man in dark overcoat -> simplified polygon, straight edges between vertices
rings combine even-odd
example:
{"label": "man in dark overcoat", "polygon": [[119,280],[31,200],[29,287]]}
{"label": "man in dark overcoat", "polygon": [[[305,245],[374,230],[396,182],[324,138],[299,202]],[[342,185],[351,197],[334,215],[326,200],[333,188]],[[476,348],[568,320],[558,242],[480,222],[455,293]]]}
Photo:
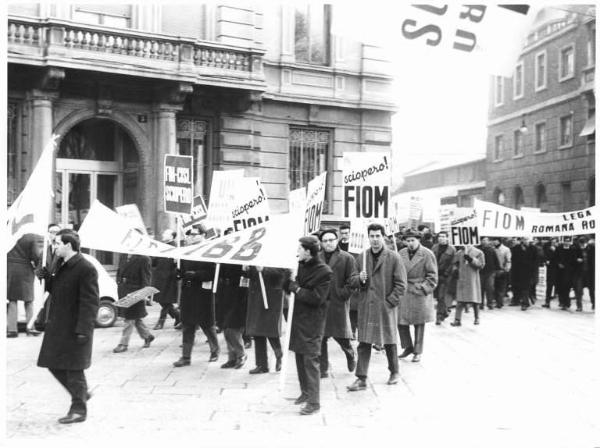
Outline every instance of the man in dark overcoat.
{"label": "man in dark overcoat", "polygon": [[247,356],[245,352],[244,343],[242,336],[244,331],[247,303],[248,288],[249,282],[245,269],[240,265],[226,264],[222,264],[220,268],[219,281],[219,288],[217,289],[216,300],[223,311],[223,319],[222,324],[224,337],[227,345],[228,353],[228,361],[221,366],[221,368],[232,368],[239,369],[245,364]]}
{"label": "man in dark overcoat", "polygon": [[[245,329],[245,334],[254,339],[255,357],[255,367],[248,372],[252,374],[260,374],[269,372],[269,367],[267,349],[267,338],[275,354],[276,360],[275,370],[280,372],[282,359],[282,351],[280,339],[282,330],[284,293],[282,288],[284,282],[289,275],[289,270],[278,268],[255,266],[250,266],[247,272],[249,279],[249,285]],[[261,290],[259,273],[262,273],[267,299],[268,309],[265,309]]]}
{"label": "man in dark overcoat", "polygon": [[367,229],[370,247],[357,257],[356,263],[360,281],[360,299],[358,311],[358,361],[355,375],[357,379],[352,385],[348,386],[348,391],[357,391],[366,389],[366,382],[371,354],[372,345],[384,346],[390,373],[388,384],[394,384],[398,383],[397,334],[397,318],[398,306],[406,287],[406,272],[397,253],[384,247],[385,228],[381,225],[373,222]]}
{"label": "man in dark overcoat", "polygon": [[7,338],[13,338],[18,336],[18,301],[24,302],[27,322],[30,322],[33,317],[34,283],[35,276],[34,271],[41,259],[41,255],[43,248],[43,237],[32,233],[27,233],[22,236],[11,250],[7,253],[7,281],[6,298],[8,299],[7,316]]}
{"label": "man in dark overcoat", "polygon": [[557,295],[557,273],[558,269],[557,262],[557,246],[558,242],[557,238],[551,238],[544,246],[544,263],[546,267],[546,282],[545,303],[541,306],[545,308],[550,308],[551,300]]}
{"label": "man in dark overcoat", "polygon": [[[182,357],[172,364],[176,367],[189,366],[191,362],[191,355],[197,327],[201,328],[208,340],[210,351],[209,362],[214,362],[218,360],[219,348],[215,325],[212,313],[212,291],[216,265],[212,263],[187,260],[181,260],[181,267],[179,275],[182,280],[180,307],[182,327]],[[186,235],[185,244],[190,245],[203,241],[203,234],[191,234]]]}
{"label": "man in dark overcoat", "polygon": [[[149,257],[144,255],[122,254],[119,263],[116,278],[118,286],[118,293],[120,299],[130,293],[150,285],[151,283],[151,261]],[[134,328],[136,329],[139,335],[144,341],[143,348],[148,348],[150,344],[155,338],[150,332],[143,319],[147,314],[145,300],[142,300],[123,310],[123,316],[125,320],[125,324],[119,344],[113,350],[114,353],[119,353],[127,351],[130,338]]]}
{"label": "man in dark overcoat", "polygon": [[489,237],[482,237],[480,246],[477,248],[483,252],[485,264],[479,271],[481,292],[481,300],[477,306],[481,309],[483,309],[486,302],[489,310],[494,309],[495,303],[495,274],[500,268],[500,262],[495,250],[490,241]]}
{"label": "man in dark overcoat", "polygon": [[68,414],[58,421],[64,424],[85,421],[87,414],[86,403],[90,396],[88,392],[84,369],[90,368],[94,327],[99,305],[98,274],[94,266],[79,253],[80,243],[78,234],[74,230],[65,229],[58,232],[56,238],[56,254],[63,261],[57,264],[55,272],[50,272],[44,267],[38,270],[38,277],[46,279],[46,290],[50,293],[48,318],[37,364],[40,367],[46,367],[71,395],[72,402]]}
{"label": "man in dark overcoat", "polygon": [[319,360],[327,310],[327,302],[332,276],[332,270],[319,255],[320,245],[317,237],[311,235],[300,238],[297,255],[299,262],[296,280],[286,282],[286,292],[295,294],[295,299],[292,319],[290,339],[290,350],[295,352],[297,370],[301,391],[301,395],[296,399],[295,404],[306,403],[299,412],[303,415],[309,415],[319,411],[320,407],[320,364]]}
{"label": "man in dark overcoat", "polygon": [[323,248],[322,255],[327,265],[331,268],[333,275],[329,289],[327,314],[324,334],[321,347],[320,370],[322,379],[328,377],[329,363],[327,341],[332,336],[342,349],[347,359],[347,367],[350,372],[354,371],[356,364],[356,356],[350,342],[352,335],[350,320],[349,316],[350,306],[349,300],[353,289],[359,286],[358,273],[356,269],[354,257],[348,253],[339,249],[337,233],[334,229],[324,229],[320,235],[320,241]]}
{"label": "man in dark overcoat", "polygon": [[534,281],[536,273],[538,269],[538,257],[536,248],[530,245],[528,237],[521,237],[518,244],[511,248],[511,283],[513,294],[512,304],[517,305],[520,303],[522,311],[529,309],[529,296],[530,286]]}
{"label": "man in dark overcoat", "polygon": [[559,303],[561,310],[568,310],[571,304],[570,291],[573,286],[572,274],[575,263],[575,253],[572,247],[572,236],[564,236],[559,247],[557,249],[557,290],[559,298]]}
{"label": "man in dark overcoat", "polygon": [[[175,319],[174,325],[177,326],[180,320],[180,314],[178,309],[174,306],[177,302],[177,269],[176,260],[163,257],[157,257],[153,259],[152,287],[153,286],[160,291],[154,295],[154,301],[160,304],[161,310],[158,321],[153,329],[158,330],[162,329],[168,315]],[[167,229],[160,235],[163,242],[175,247],[176,232],[171,229]]]}
{"label": "man in dark overcoat", "polygon": [[456,252],[455,248],[449,244],[448,233],[445,231],[440,231],[437,236],[438,242],[432,247],[432,251],[436,258],[438,270],[438,283],[433,295],[437,299],[436,316],[436,325],[440,325],[449,315],[448,309],[452,306],[452,295],[449,290],[453,272],[454,263],[454,259]]}
{"label": "man in dark overcoat", "polygon": [[[413,362],[419,362],[423,349],[425,324],[432,321],[434,316],[433,293],[437,285],[438,277],[436,260],[434,254],[420,243],[420,233],[410,230],[403,235],[407,246],[400,251],[400,257],[406,270],[407,280],[406,293],[401,297],[398,322],[398,330],[403,351],[399,358],[404,358],[413,353]],[[414,344],[411,336],[410,325],[414,326]]]}
{"label": "man in dark overcoat", "polygon": [[588,289],[589,294],[592,307],[592,310],[595,310],[595,241],[593,235],[588,241],[586,248],[587,255],[587,259],[589,264],[589,268],[587,274],[584,278],[584,284]]}

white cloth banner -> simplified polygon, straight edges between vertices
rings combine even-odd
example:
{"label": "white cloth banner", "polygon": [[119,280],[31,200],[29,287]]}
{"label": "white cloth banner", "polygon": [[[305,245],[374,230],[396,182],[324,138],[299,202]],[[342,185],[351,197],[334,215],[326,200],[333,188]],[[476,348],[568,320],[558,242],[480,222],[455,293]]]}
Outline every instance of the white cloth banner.
{"label": "white cloth banner", "polygon": [[304,219],[304,235],[308,235],[319,230],[325,194],[326,186],[327,172],[323,172],[308,182],[306,198],[306,207]]}
{"label": "white cloth banner", "polygon": [[52,179],[54,174],[53,167],[53,158],[58,136],[54,134],[44,148],[40,157],[23,190],[7,211],[7,224],[5,244],[6,252],[10,251],[21,236],[27,233],[33,233],[46,236],[48,223],[53,194]]}
{"label": "white cloth banner", "polygon": [[584,234],[595,233],[595,222],[596,210],[595,206],[581,210],[561,213],[540,213],[518,210],[505,207],[492,203],[475,199],[474,206],[477,216],[477,225],[481,236],[517,237],[522,236],[534,237],[539,236],[551,237],[580,235]]}
{"label": "white cloth banner", "polygon": [[139,229],[143,234],[147,234],[147,230],[140,212],[136,204],[126,204],[121,206],[117,206],[115,209],[118,214],[124,218],[129,222],[130,227]]}
{"label": "white cloth banner", "polygon": [[298,245],[298,239],[291,237],[290,229],[295,229],[291,214],[275,215],[267,222],[215,239],[188,246],[178,248],[154,240],[136,230],[131,228],[126,220],[99,202],[95,200],[79,231],[82,247],[107,251],[137,254],[158,257],[243,265],[253,265],[288,268],[294,268],[297,264],[296,254]]}
{"label": "white cloth banner", "polygon": [[391,181],[391,158],[389,152],[344,152],[343,157],[343,205],[345,218],[387,218],[389,213],[389,192]]}
{"label": "white cloth banner", "polygon": [[234,196],[233,202],[229,204],[231,212],[234,233],[235,232],[251,227],[269,220],[270,216],[270,211],[266,194],[264,189],[258,177],[245,177],[236,181],[236,190]]}

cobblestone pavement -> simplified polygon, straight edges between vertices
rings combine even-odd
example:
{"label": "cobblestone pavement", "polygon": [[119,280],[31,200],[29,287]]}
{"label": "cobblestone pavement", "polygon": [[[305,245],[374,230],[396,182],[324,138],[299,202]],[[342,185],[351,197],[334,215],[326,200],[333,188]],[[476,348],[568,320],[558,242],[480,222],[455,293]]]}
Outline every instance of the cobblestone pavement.
{"label": "cobblestone pavement", "polygon": [[[384,352],[372,354],[368,390],[350,393],[345,390],[355,377],[346,370],[344,356],[335,342],[330,340],[331,377],[321,381],[321,412],[312,416],[300,416],[292,401],[299,393],[295,365],[292,361],[283,392],[278,390],[279,373],[248,375],[248,369],[254,367],[254,352],[250,349],[248,362],[241,370],[221,369],[219,365],[226,361],[225,344],[220,334],[221,353],[218,363],[208,363],[209,350],[202,332],[198,332],[191,367],[175,368],[171,364],[180,356],[181,333],[173,329],[171,320],[162,331],[155,331],[156,339],[150,348],[142,349],[142,340],[134,333],[127,353],[112,354],[122,329],[122,320],[113,329],[96,329],[92,367],[86,371],[92,395],[86,423],[62,426],[55,421],[69,409],[68,396],[47,370],[35,366],[42,338],[24,337],[7,340],[7,445],[19,447],[21,438],[39,438],[63,445],[82,441],[116,444],[133,438],[150,442],[190,439],[200,442],[209,440],[211,446],[305,446],[308,440],[346,440],[348,445],[368,444],[387,439],[395,445],[411,440],[412,446],[511,447],[560,447],[571,448],[600,446],[598,419],[598,372],[595,361],[599,359],[594,330],[594,315],[587,301],[583,313],[543,309],[538,305],[523,313],[517,306],[483,312],[479,327],[472,324],[473,313],[464,315],[462,327],[426,325],[424,355],[420,363],[400,360],[400,384],[387,386],[388,371]],[[147,324],[154,325],[159,310],[157,305],[148,308]],[[269,352],[271,368],[275,361]]]}

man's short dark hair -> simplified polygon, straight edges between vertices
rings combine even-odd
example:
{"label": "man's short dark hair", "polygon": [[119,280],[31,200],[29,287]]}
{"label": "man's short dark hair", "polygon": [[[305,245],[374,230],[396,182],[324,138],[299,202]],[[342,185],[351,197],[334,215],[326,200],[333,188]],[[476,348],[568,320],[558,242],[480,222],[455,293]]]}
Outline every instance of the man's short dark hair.
{"label": "man's short dark hair", "polygon": [[345,223],[343,224],[341,224],[339,228],[340,232],[343,230],[350,230],[350,228],[351,228],[349,224]]}
{"label": "man's short dark hair", "polygon": [[370,223],[367,229],[367,235],[369,235],[371,231],[381,231],[382,236],[386,236],[385,230],[384,226],[378,223]]}
{"label": "man's short dark hair", "polygon": [[324,235],[329,233],[335,236],[336,240],[338,237],[337,231],[333,228],[327,228],[323,230],[322,230],[318,236],[319,240],[322,241],[324,236]]}
{"label": "man's short dark hair", "polygon": [[48,223],[47,230],[51,230],[49,229],[53,227],[58,227],[60,228],[59,224],[55,223],[50,223],[49,225]]}
{"label": "man's short dark hair", "polygon": [[443,230],[439,232],[438,232],[437,236],[440,237],[438,236],[445,235],[447,237],[449,237],[449,233],[447,231]]}
{"label": "man's short dark hair", "polygon": [[73,251],[80,252],[80,238],[77,232],[71,229],[61,229],[56,236],[60,236],[60,238],[63,244],[71,243],[70,244]]}
{"label": "man's short dark hair", "polygon": [[315,257],[320,250],[320,243],[318,238],[312,235],[308,236],[305,236],[299,239],[300,244],[305,250],[309,250],[311,257]]}

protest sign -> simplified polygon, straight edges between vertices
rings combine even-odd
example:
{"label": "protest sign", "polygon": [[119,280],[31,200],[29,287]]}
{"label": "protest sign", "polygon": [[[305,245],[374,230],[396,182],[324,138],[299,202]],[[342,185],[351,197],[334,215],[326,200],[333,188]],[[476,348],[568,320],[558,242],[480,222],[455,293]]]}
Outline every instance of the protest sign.
{"label": "protest sign", "polygon": [[306,188],[302,186],[302,188],[291,190],[288,199],[288,207],[289,213],[294,213],[299,211],[302,215],[305,211],[306,207]]}
{"label": "protest sign", "polygon": [[416,227],[419,222],[421,222],[423,213],[423,198],[419,196],[411,196],[409,204],[409,217],[410,227]]}
{"label": "protest sign", "polygon": [[137,303],[143,300],[145,300],[150,296],[161,291],[151,286],[147,286],[132,292],[121,298],[115,303],[116,306],[124,308],[128,308]]}
{"label": "protest sign", "polygon": [[534,236],[571,236],[591,233],[595,233],[595,222],[596,210],[595,206],[581,210],[561,213],[541,213],[513,209],[488,202],[475,199],[474,205],[477,215],[477,223],[480,235],[504,237]]}
{"label": "protest sign", "polygon": [[226,171],[213,171],[212,176],[212,181],[206,221],[209,227],[214,227],[221,230],[222,232],[228,228],[233,228],[233,222],[231,206],[234,202],[235,195],[237,190],[236,183],[242,179],[244,174],[244,170],[230,170]]}
{"label": "protest sign", "polygon": [[118,214],[127,220],[131,228],[139,229],[143,234],[147,234],[146,228],[139,210],[136,204],[126,204],[115,208]]}
{"label": "protest sign", "polygon": [[323,172],[311,180],[308,184],[306,198],[306,207],[304,219],[304,234],[307,235],[319,230],[325,194],[326,184],[327,172]]}
{"label": "protest sign", "polygon": [[236,189],[233,202],[230,205],[232,221],[232,230],[235,232],[268,221],[270,216],[270,211],[266,194],[264,189],[258,177],[246,177],[239,179],[236,183]]}
{"label": "protest sign", "polygon": [[196,195],[193,200],[193,206],[190,214],[183,214],[179,216],[181,226],[183,230],[187,230],[193,226],[199,223],[207,217],[207,208],[204,201],[203,197],[200,195]]}
{"label": "protest sign", "polygon": [[191,214],[193,203],[193,156],[183,156],[166,154],[164,161],[164,210],[169,213],[184,214]]}
{"label": "protest sign", "polygon": [[479,245],[480,241],[475,210],[468,208],[455,208],[453,211],[453,217],[450,221],[450,229],[449,233],[450,237],[450,244],[455,246],[458,245]]}
{"label": "protest sign", "polygon": [[387,218],[389,213],[389,191],[391,180],[391,167],[389,161],[391,160],[389,152],[344,152],[343,157],[343,205],[345,218]]}
{"label": "protest sign", "polygon": [[450,222],[454,217],[456,208],[456,204],[446,204],[439,207],[439,217],[438,221],[439,229],[438,231],[445,231],[450,233]]}
{"label": "protest sign", "polygon": [[348,252],[352,253],[357,254],[362,252],[370,246],[368,240],[367,231],[368,221],[361,219],[352,219],[350,225],[350,230]]}

